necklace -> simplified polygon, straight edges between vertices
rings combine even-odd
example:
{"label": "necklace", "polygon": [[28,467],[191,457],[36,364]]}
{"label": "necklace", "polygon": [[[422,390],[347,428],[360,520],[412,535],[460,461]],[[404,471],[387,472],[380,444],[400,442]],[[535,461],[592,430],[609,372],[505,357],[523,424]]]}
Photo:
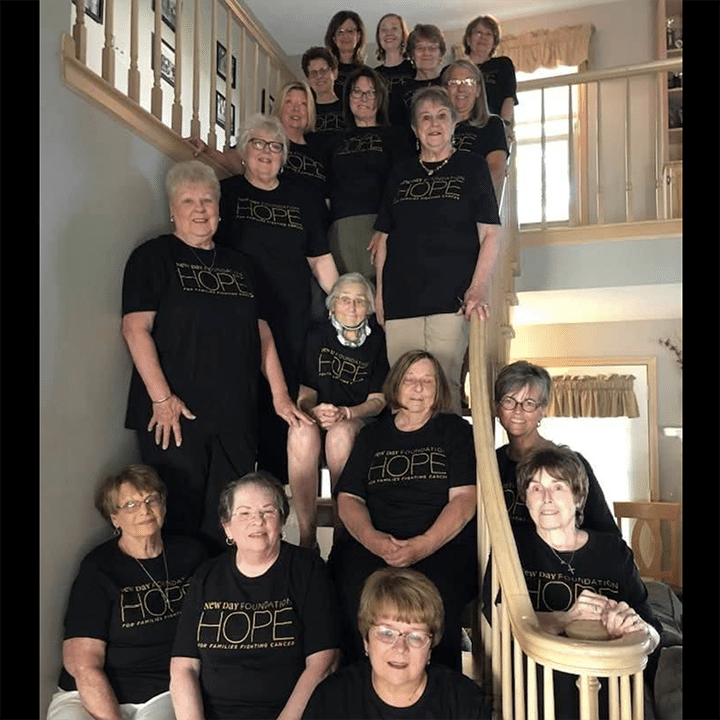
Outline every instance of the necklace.
{"label": "necklace", "polygon": [[559,562],[566,566],[569,574],[574,576],[575,570],[571,563],[572,563],[575,553],[577,548],[572,551],[569,561],[566,561],[561,558],[552,546],[548,544],[548,546]]}
{"label": "necklace", "polygon": [[162,554],[164,563],[166,584],[166,590],[163,591],[158,582],[153,577],[139,559],[135,558],[137,562],[158,590],[165,601],[167,609],[170,606],[168,594],[169,576],[166,554],[165,555],[164,548]]}
{"label": "necklace", "polygon": [[187,245],[191,250],[198,261],[206,270],[211,271],[214,267],[216,259],[217,246],[218,245],[214,244],[212,261],[209,266],[204,263],[196,252],[192,245]]}
{"label": "necklace", "polygon": [[448,163],[454,152],[454,149],[447,158],[440,162],[438,166],[434,168],[428,168],[427,166],[419,155],[418,159],[421,166],[426,172],[430,176],[441,169]]}

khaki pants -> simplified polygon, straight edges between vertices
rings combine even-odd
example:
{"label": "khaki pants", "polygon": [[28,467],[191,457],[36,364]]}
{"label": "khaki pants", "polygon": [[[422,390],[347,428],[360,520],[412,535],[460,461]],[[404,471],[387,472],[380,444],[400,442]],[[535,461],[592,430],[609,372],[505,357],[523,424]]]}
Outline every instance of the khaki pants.
{"label": "khaki pants", "polygon": [[461,398],[460,387],[463,359],[468,345],[469,325],[463,316],[448,313],[412,318],[385,321],[388,360],[391,366],[407,351],[415,349],[423,349],[435,356],[443,369],[450,386],[453,402],[453,411],[461,415]]}

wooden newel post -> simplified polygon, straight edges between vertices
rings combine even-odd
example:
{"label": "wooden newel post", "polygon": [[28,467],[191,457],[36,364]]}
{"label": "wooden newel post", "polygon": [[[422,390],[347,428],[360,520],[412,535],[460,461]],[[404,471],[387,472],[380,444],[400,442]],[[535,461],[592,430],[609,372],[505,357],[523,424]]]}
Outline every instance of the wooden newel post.
{"label": "wooden newel post", "polygon": [[580,695],[580,716],[581,720],[598,720],[599,715],[598,704],[598,695],[600,687],[600,683],[596,676],[579,676],[576,682]]}

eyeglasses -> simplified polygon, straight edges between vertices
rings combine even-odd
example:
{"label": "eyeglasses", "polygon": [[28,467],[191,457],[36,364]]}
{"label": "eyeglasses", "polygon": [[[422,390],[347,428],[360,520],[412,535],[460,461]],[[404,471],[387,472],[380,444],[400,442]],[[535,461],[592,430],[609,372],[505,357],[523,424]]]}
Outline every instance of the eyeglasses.
{"label": "eyeglasses", "polygon": [[370,100],[374,99],[376,95],[376,91],[374,90],[363,91],[359,89],[355,88],[351,91],[351,95],[353,98],[365,100]]}
{"label": "eyeglasses", "polygon": [[316,70],[311,70],[307,73],[309,78],[314,78],[324,76],[330,73],[331,71],[330,67],[326,67]]}
{"label": "eyeglasses", "polygon": [[477,80],[474,78],[464,78],[462,79],[451,79],[447,81],[447,85],[452,86],[473,86],[477,85]]}
{"label": "eyeglasses", "polygon": [[432,635],[425,632],[416,630],[402,633],[396,629],[381,625],[377,625],[373,627],[373,634],[378,641],[384,644],[391,646],[395,644],[400,637],[403,637],[410,648],[419,649],[426,647],[432,639]]}
{"label": "eyeglasses", "polygon": [[271,509],[253,511],[243,510],[239,510],[231,514],[231,517],[236,517],[241,523],[247,523],[254,519],[257,516],[262,521],[268,520],[269,521],[276,519],[278,517],[279,513],[275,507]]}
{"label": "eyeglasses", "polygon": [[504,396],[500,402],[501,407],[509,411],[514,411],[519,404],[525,413],[530,413],[536,410],[541,404],[533,399],[528,398],[520,402],[509,396]]}
{"label": "eyeglasses", "polygon": [[137,512],[143,504],[147,507],[152,509],[160,504],[162,500],[160,494],[154,493],[139,501],[131,500],[118,507],[118,511],[124,512],[130,514]]}
{"label": "eyeglasses", "polygon": [[338,35],[342,36],[347,34],[348,35],[353,35],[358,33],[358,29],[356,28],[349,29],[347,28],[340,28],[336,31],[336,35]]}
{"label": "eyeglasses", "polygon": [[284,143],[277,141],[267,141],[260,138],[252,138],[248,141],[256,150],[261,151],[268,147],[271,153],[278,154],[284,150]]}
{"label": "eyeglasses", "polygon": [[439,51],[439,44],[417,44],[415,47],[415,51],[420,52],[434,52]]}
{"label": "eyeglasses", "polygon": [[337,298],[336,302],[341,306],[345,307],[356,306],[361,307],[365,307],[369,304],[366,298],[351,298],[346,296],[342,296]]}

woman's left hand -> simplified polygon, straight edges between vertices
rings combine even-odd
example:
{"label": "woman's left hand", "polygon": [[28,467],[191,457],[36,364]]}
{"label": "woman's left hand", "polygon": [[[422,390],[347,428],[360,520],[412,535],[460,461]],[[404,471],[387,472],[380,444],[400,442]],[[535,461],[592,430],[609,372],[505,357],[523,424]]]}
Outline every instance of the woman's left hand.
{"label": "woman's left hand", "polygon": [[395,540],[396,546],[388,553],[383,558],[388,565],[395,567],[408,567],[428,556],[431,552],[429,548],[425,544],[423,536],[421,535],[405,540]]}
{"label": "woman's left hand", "polygon": [[276,413],[292,427],[298,427],[302,424],[313,425],[314,423],[311,417],[300,410],[295,403],[293,403],[289,395],[286,394],[278,398],[273,397],[273,404]]}
{"label": "woman's left hand", "polygon": [[462,314],[465,319],[469,321],[473,313],[477,313],[479,319],[485,321],[490,319],[490,308],[487,299],[487,289],[485,285],[479,286],[472,285],[466,290],[463,302],[457,314]]}
{"label": "woman's left hand", "polygon": [[621,637],[626,634],[643,630],[646,628],[645,622],[625,601],[617,602],[608,598],[608,602],[603,610],[600,618],[608,633],[612,637]]}
{"label": "woman's left hand", "polygon": [[321,403],[313,407],[312,414],[320,427],[326,430],[342,420],[350,419],[348,412],[349,408],[342,406],[336,406],[330,403]]}

